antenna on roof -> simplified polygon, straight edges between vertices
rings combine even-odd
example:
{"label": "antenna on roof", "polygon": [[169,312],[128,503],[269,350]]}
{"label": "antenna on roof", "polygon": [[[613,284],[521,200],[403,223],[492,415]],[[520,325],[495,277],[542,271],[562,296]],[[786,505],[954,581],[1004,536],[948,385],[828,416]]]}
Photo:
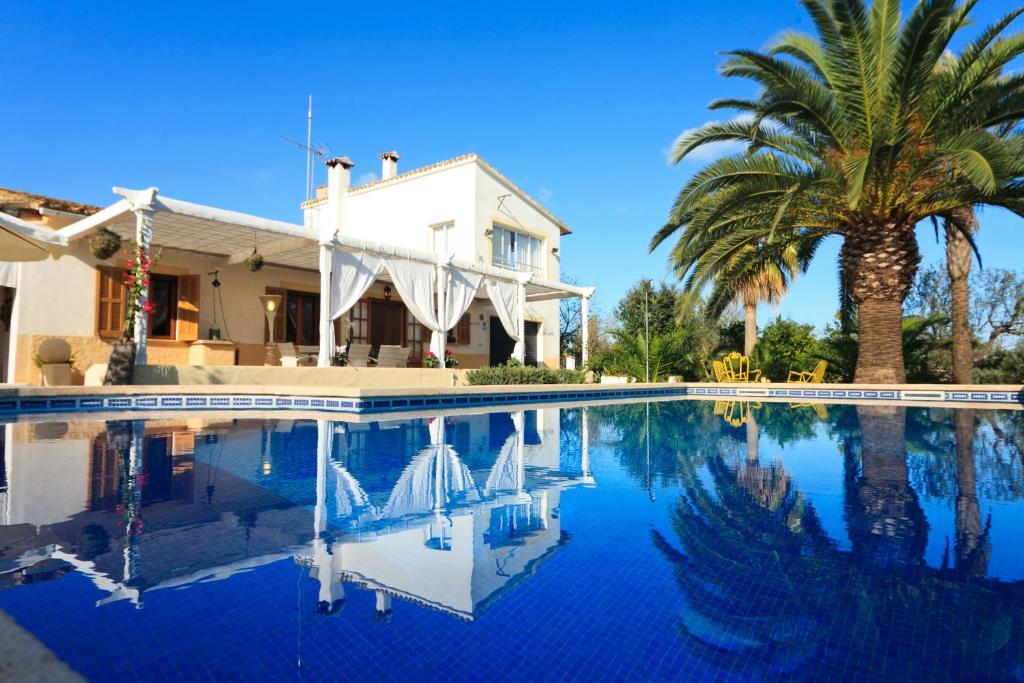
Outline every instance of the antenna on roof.
{"label": "antenna on roof", "polygon": [[306,166],[305,171],[306,175],[305,198],[307,201],[312,198],[315,182],[315,165],[313,159],[314,156],[322,159],[328,158],[330,151],[326,145],[321,144],[313,145],[311,140],[312,120],[312,96],[309,94],[307,114],[307,138],[306,145],[285,136],[279,136],[284,140],[302,149],[306,150]]}

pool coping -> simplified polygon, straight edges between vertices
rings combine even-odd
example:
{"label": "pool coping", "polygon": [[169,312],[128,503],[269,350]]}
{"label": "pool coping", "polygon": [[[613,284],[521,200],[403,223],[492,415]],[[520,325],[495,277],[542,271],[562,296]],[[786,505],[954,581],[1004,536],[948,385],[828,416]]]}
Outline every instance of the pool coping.
{"label": "pool coping", "polygon": [[662,384],[491,385],[438,388],[371,388],[284,386],[184,385],[142,385],[99,387],[36,387],[14,386],[0,388],[0,417],[57,413],[120,412],[291,411],[335,413],[359,415],[432,411],[543,403],[581,403],[607,400],[682,398],[709,400],[762,401],[801,403],[856,403],[1024,409],[1024,387],[1013,385],[950,385],[756,384],[680,383]]}

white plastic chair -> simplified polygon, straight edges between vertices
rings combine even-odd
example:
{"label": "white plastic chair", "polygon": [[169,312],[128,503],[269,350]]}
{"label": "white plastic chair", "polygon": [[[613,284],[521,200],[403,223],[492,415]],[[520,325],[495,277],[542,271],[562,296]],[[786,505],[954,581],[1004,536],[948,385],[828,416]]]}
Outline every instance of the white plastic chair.
{"label": "white plastic chair", "polygon": [[371,348],[371,344],[361,344],[353,343],[349,345],[348,358],[348,365],[352,367],[368,367]]}
{"label": "white plastic chair", "polygon": [[391,368],[406,367],[408,362],[409,352],[409,348],[404,346],[396,345],[380,345],[377,358],[377,367],[384,368]]}

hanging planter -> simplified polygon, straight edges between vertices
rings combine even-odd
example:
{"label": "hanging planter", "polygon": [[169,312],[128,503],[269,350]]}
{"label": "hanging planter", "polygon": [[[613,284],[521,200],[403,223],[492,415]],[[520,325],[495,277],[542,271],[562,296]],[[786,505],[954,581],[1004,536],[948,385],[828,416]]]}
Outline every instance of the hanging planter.
{"label": "hanging planter", "polygon": [[263,256],[254,249],[253,253],[248,258],[245,263],[247,268],[252,272],[257,272],[263,267],[264,263]]}
{"label": "hanging planter", "polygon": [[108,259],[120,250],[122,241],[120,236],[105,227],[101,227],[90,239],[90,250],[93,256],[100,260],[104,260]]}

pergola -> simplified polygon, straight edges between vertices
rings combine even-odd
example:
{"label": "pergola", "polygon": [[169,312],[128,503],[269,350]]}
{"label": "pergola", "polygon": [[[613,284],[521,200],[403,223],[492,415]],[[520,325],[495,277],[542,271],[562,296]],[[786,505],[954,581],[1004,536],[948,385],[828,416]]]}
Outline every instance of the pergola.
{"label": "pergola", "polygon": [[[113,192],[123,198],[98,212],[58,231],[59,239],[69,242],[82,239],[103,226],[149,251],[155,246],[222,257],[225,265],[242,264],[252,253],[250,245],[254,239],[265,264],[320,272],[320,302],[319,321],[320,339],[319,366],[330,366],[334,351],[329,345],[331,326],[331,274],[333,250],[395,257],[436,266],[438,271],[436,294],[439,308],[443,307],[445,273],[451,268],[514,284],[518,287],[520,339],[525,333],[525,303],[576,297],[581,298],[582,364],[587,364],[589,335],[588,325],[589,301],[596,289],[543,279],[536,275],[405,247],[339,235],[335,226],[313,235],[308,227],[161,196],[155,186],[141,191],[114,187]],[[136,363],[145,364],[148,332],[146,316],[138,316],[135,323]],[[443,336],[440,360],[444,359]],[[518,352],[522,361],[522,344]]]}

